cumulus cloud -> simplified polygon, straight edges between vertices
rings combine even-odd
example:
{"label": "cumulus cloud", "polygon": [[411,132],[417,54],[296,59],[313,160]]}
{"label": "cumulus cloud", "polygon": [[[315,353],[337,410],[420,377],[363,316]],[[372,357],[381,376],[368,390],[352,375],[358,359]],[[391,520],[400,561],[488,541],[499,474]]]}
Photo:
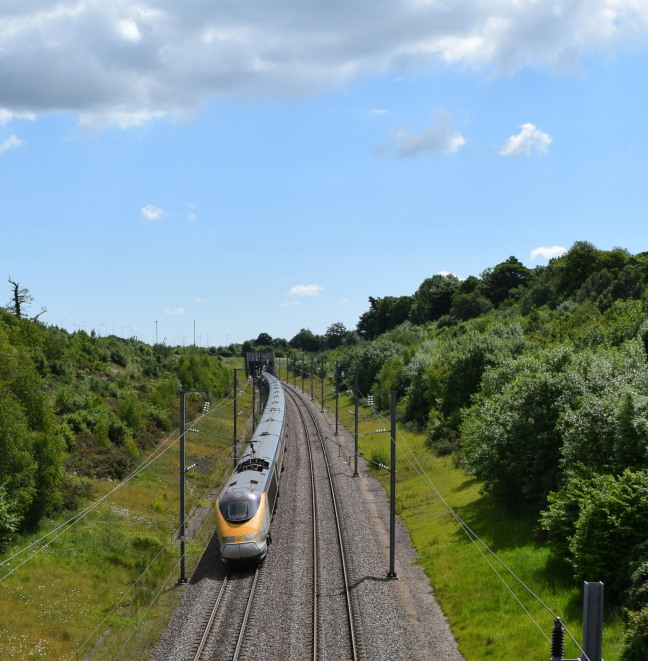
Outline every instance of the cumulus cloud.
{"label": "cumulus cloud", "polygon": [[15,149],[19,147],[23,144],[21,140],[14,135],[12,135],[1,143],[0,144],[0,155],[3,155],[6,150]]}
{"label": "cumulus cloud", "polygon": [[437,155],[448,155],[454,153],[465,143],[465,139],[459,132],[452,129],[449,124],[450,118],[448,112],[442,111],[437,114],[429,129],[421,134],[414,134],[410,132],[408,127],[395,127],[390,130],[391,134],[400,142],[397,152],[398,156],[405,158],[417,156],[424,153],[431,153]]}
{"label": "cumulus cloud", "polygon": [[339,302],[344,303],[348,302],[348,300],[346,297],[345,299],[343,299]]}
{"label": "cumulus cloud", "polygon": [[544,247],[542,246],[532,250],[530,254],[530,259],[535,260],[541,258],[548,260],[553,258],[558,257],[566,253],[567,249],[560,246],[556,245],[551,247]]}
{"label": "cumulus cloud", "polygon": [[290,301],[292,302],[281,303],[280,306],[283,307],[287,307],[295,305],[299,305],[301,303],[298,301]]}
{"label": "cumulus cloud", "polygon": [[155,205],[150,204],[145,206],[140,210],[144,218],[149,222],[157,219],[161,217],[164,213],[163,209],[155,207]]}
{"label": "cumulus cloud", "polygon": [[183,308],[181,307],[180,307],[174,311],[168,311],[170,310],[165,311],[165,314],[170,315],[175,315],[182,314],[185,312]]}
{"label": "cumulus cloud", "polygon": [[286,294],[290,295],[303,296],[319,296],[321,291],[323,291],[323,287],[315,284],[307,285],[302,285],[300,284],[290,289],[290,291]]}
{"label": "cumulus cloud", "polygon": [[549,135],[539,130],[534,124],[527,123],[522,125],[520,133],[509,138],[500,152],[500,156],[508,157],[525,156],[529,156],[534,148],[540,152],[546,152],[552,139]]}
{"label": "cumulus cloud", "polygon": [[187,203],[187,207],[191,210],[187,217],[187,220],[192,221],[196,220],[196,216],[193,211],[196,207],[196,203]]}
{"label": "cumulus cloud", "polygon": [[200,297],[197,297],[192,300],[195,302],[200,303],[204,302],[204,300],[199,298]]}
{"label": "cumulus cloud", "polygon": [[560,68],[577,66],[582,53],[625,48],[645,42],[648,31],[647,4],[633,0],[563,0],[548,2],[521,2],[517,0],[456,0],[450,3],[421,0],[350,0],[346,2],[316,3],[291,0],[234,2],[146,0],[32,0],[0,3],[0,106],[10,113],[78,112],[84,124],[110,122],[126,127],[164,115],[187,117],[214,95],[296,97],[342,86],[361,75],[428,67],[431,61],[458,63],[499,73],[510,73],[524,66]]}

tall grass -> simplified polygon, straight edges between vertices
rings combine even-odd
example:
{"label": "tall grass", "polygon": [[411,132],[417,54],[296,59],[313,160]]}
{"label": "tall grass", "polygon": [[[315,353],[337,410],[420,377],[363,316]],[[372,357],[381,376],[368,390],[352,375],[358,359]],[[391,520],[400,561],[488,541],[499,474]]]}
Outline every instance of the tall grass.
{"label": "tall grass", "polygon": [[[179,495],[178,482],[179,454],[177,445],[141,474],[119,490],[41,553],[0,584],[0,659],[68,659],[103,620],[151,562],[158,556],[137,586],[99,629],[78,657],[82,659],[109,625],[113,629],[93,659],[113,659],[178,561],[179,553],[175,538],[161,550],[174,535],[179,523]],[[176,588],[174,575],[122,654],[121,659],[141,659],[154,643],[171,616],[181,591]],[[197,505],[211,483],[218,487],[232,467],[219,459],[203,465],[189,476],[187,482],[187,512]],[[229,444],[230,440],[204,435],[192,435],[187,437],[187,459],[188,465]],[[228,406],[202,420],[198,429],[228,436],[233,432],[232,407]],[[194,544],[188,547],[187,562],[189,573],[195,567],[214,530],[214,519],[212,515]],[[40,529],[24,536],[0,557],[7,557],[74,514],[69,512],[42,523]],[[97,499],[115,487],[114,482],[93,480]],[[239,410],[251,405],[251,397],[247,394],[239,400]],[[239,433],[246,417],[240,416]],[[8,571],[6,566],[0,572],[0,578]],[[23,559],[20,555],[12,565]]]}
{"label": "tall grass", "polygon": [[[397,511],[407,527],[422,564],[464,656],[469,661],[490,657],[503,661],[512,661],[548,658],[549,644],[543,634],[549,636],[553,620],[546,610],[490,558],[503,578],[489,565],[449,512],[400,453],[397,458]],[[582,636],[582,586],[574,580],[569,566],[553,557],[537,527],[535,515],[516,514],[480,493],[480,483],[454,464],[452,457],[435,458],[425,446],[425,435],[406,431],[398,427],[425,472],[449,504],[501,559],[546,603],[563,618],[566,625],[580,643]],[[617,611],[607,611],[604,622],[603,657],[608,661],[618,660],[621,651],[623,623]],[[360,435],[359,448],[368,457],[388,455],[389,438],[386,434]],[[385,425],[375,420],[367,408],[360,409],[360,433],[367,433]],[[346,412],[351,407],[352,399],[344,395],[340,400],[340,419],[349,429],[353,429],[353,417]],[[385,470],[372,472],[389,491],[389,475]],[[565,656],[572,659],[580,656],[577,648],[569,641],[566,645]],[[509,585],[532,616],[527,615],[501,580]]]}

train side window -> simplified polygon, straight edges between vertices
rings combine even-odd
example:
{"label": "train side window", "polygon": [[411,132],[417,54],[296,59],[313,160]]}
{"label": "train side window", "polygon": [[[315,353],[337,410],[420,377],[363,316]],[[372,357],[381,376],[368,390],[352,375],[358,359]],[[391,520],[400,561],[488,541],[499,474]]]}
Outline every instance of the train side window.
{"label": "train side window", "polygon": [[268,502],[270,509],[271,514],[273,510],[277,493],[277,484],[276,473],[274,470],[272,476],[268,490]]}

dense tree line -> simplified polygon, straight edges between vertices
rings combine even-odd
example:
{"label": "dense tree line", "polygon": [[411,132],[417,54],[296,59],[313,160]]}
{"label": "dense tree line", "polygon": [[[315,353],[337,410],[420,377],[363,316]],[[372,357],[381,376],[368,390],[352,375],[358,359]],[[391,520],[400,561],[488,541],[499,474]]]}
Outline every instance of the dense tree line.
{"label": "dense tree line", "polygon": [[15,287],[19,305],[0,310],[0,546],[22,527],[34,525],[41,516],[63,509],[74,508],[80,494],[78,480],[70,479],[71,474],[91,477],[121,479],[131,470],[140,453],[159,441],[164,433],[178,424],[178,389],[209,389],[213,398],[224,396],[232,380],[219,359],[198,348],[174,348],[163,345],[150,346],[134,339],[106,338],[82,331],[71,333],[25,315],[28,292]]}
{"label": "dense tree line", "polygon": [[361,390],[394,389],[399,392],[398,415],[402,424],[427,432],[430,450],[440,455],[453,454],[456,462],[481,480],[483,491],[507,506],[521,507],[535,513],[556,555],[572,565],[576,580],[604,580],[610,600],[627,608],[629,626],[624,659],[644,659],[648,654],[648,300],[648,253],[631,254],[624,249],[600,250],[588,242],[576,242],[566,254],[550,261],[547,267],[526,268],[515,256],[463,281],[451,274],[428,277],[411,296],[372,298],[357,327],[362,343],[339,348],[335,354],[344,368],[360,367]]}

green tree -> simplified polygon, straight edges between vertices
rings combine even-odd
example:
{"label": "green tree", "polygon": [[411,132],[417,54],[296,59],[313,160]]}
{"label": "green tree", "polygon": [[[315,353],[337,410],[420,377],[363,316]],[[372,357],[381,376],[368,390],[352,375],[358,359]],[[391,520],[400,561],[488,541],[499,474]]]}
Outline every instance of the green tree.
{"label": "green tree", "polygon": [[412,305],[412,296],[393,297],[389,297],[379,298],[369,297],[370,309],[366,312],[362,314],[357,325],[357,332],[365,339],[374,339],[382,334],[391,330],[397,327],[406,321],[409,317]]}
{"label": "green tree", "polygon": [[520,287],[528,287],[535,279],[535,274],[521,263],[516,257],[512,256],[505,261],[495,266],[494,268],[485,270],[481,275],[483,283],[483,288],[488,298],[496,305],[501,304],[505,299],[509,297],[511,290]]}
{"label": "green tree", "polygon": [[416,324],[423,324],[429,321],[434,321],[449,313],[452,305],[452,297],[460,282],[459,278],[453,274],[437,274],[425,280],[419,287],[413,296],[413,301],[410,316],[411,321]]}
{"label": "green tree", "polygon": [[273,338],[267,333],[260,333],[255,342],[255,346],[268,346],[273,344]]}
{"label": "green tree", "polygon": [[337,322],[328,327],[325,334],[325,338],[326,344],[329,348],[334,349],[339,347],[348,331],[342,322]]}
{"label": "green tree", "polygon": [[302,328],[289,342],[290,347],[296,349],[307,352],[318,352],[324,345],[324,338],[318,335],[313,334],[309,329]]}

